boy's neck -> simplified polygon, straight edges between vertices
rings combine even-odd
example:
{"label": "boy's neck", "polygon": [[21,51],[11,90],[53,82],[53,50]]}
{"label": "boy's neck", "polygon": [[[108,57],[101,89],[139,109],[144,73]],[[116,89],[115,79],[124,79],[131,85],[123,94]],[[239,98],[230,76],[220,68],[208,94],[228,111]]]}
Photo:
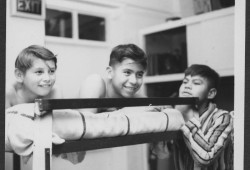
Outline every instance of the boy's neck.
{"label": "boy's neck", "polygon": [[109,98],[122,98],[124,97],[120,95],[115,91],[113,85],[112,87],[112,83],[111,80],[107,79],[106,82],[106,97]]}
{"label": "boy's neck", "polygon": [[199,115],[202,115],[207,109],[209,105],[210,101],[205,101],[207,102],[204,102],[198,106],[198,109]]}
{"label": "boy's neck", "polygon": [[19,89],[17,92],[18,97],[20,101],[20,102],[25,103],[30,103],[35,101],[35,99],[36,99],[40,96],[35,96],[31,94],[29,93],[31,92],[24,90],[26,89]]}

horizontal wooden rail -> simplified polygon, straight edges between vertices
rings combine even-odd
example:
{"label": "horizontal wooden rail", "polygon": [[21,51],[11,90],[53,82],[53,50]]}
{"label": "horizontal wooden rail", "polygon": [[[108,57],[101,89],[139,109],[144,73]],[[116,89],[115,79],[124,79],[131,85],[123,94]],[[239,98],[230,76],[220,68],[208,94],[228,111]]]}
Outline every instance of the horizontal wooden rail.
{"label": "horizontal wooden rail", "polygon": [[89,98],[87,99],[37,99],[36,102],[38,103],[40,111],[46,111],[56,109],[70,109],[89,108],[93,108],[114,107],[123,107],[138,106],[159,105],[173,105],[188,104],[192,105],[196,104],[197,100],[197,98],[102,98],[104,99],[96,98]]}
{"label": "horizontal wooden rail", "polygon": [[[157,105],[177,105],[186,104],[193,105],[197,103],[198,98],[176,98],[156,97],[154,98],[105,98],[101,99],[99,98],[77,99],[37,99],[36,102],[39,106],[39,110],[42,111],[49,112],[55,109],[74,109],[85,108],[122,107],[140,106]],[[55,154],[72,152],[92,150],[99,149],[132,145],[166,140],[175,139],[180,131],[168,131],[166,132],[148,133],[122,136],[91,139],[84,139],[76,141],[68,141],[63,144],[59,145],[53,145],[52,149],[52,153]]]}
{"label": "horizontal wooden rail", "polygon": [[179,131],[169,131],[165,132],[149,133],[132,135],[113,137],[100,138],[92,139],[84,139],[77,141],[67,141],[66,143],[59,145],[53,145],[52,149],[52,153],[55,154],[83,151],[99,149],[107,148],[124,146],[131,145],[161,141],[175,139],[179,133],[182,133]]}

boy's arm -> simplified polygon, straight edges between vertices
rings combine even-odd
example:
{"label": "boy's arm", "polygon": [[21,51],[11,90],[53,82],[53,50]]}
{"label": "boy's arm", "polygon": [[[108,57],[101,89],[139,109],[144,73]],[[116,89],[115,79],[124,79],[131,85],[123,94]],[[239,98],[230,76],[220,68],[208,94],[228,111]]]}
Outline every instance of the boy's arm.
{"label": "boy's arm", "polygon": [[10,107],[11,107],[10,97],[9,96],[8,97],[6,93],[5,100],[5,109],[6,109]]}
{"label": "boy's arm", "polygon": [[12,84],[8,84],[6,85],[5,100],[5,109],[6,109],[12,106],[13,100],[17,100],[15,99],[17,98],[15,94],[16,94],[15,89]]}
{"label": "boy's arm", "polygon": [[[80,98],[104,98],[106,93],[106,87],[105,83],[103,79],[100,75],[94,74],[95,75],[91,75],[85,79],[85,81],[81,84],[80,89],[80,90],[79,94]],[[89,109],[81,109],[81,111],[89,111],[93,113],[97,113],[97,108],[91,108]]]}
{"label": "boy's arm", "polygon": [[203,133],[201,129],[201,125],[197,118],[193,117],[188,121],[186,123],[181,129],[183,131],[185,143],[186,143],[196,163],[203,165],[207,165],[214,161],[213,160],[218,157],[225,147],[225,146],[229,140],[231,131],[233,127],[232,123],[232,119],[229,113],[224,111],[219,110],[213,118],[213,123],[212,127],[208,130],[206,134]]}

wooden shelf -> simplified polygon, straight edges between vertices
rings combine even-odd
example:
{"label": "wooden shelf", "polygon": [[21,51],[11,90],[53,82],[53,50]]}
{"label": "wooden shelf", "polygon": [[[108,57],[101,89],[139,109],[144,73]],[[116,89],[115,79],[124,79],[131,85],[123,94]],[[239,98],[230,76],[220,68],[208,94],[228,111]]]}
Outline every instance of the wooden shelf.
{"label": "wooden shelf", "polygon": [[[182,81],[182,80],[184,77],[184,73],[177,73],[177,74],[161,75],[151,76],[147,76],[144,78],[144,82],[145,84],[154,83],[168,82],[175,81]],[[222,77],[234,76],[234,72],[233,68],[231,69],[218,70],[218,72],[221,78]]]}
{"label": "wooden shelf", "polygon": [[162,75],[150,76],[146,76],[144,79],[144,83],[148,84],[149,83],[157,83],[164,82],[177,81],[181,81],[183,79],[184,75],[184,73],[178,73],[176,74]]}
{"label": "wooden shelf", "polygon": [[[233,53],[233,43],[234,39],[232,34],[233,30],[233,21],[235,7],[226,8],[202,14],[180,19],[181,20],[170,21],[143,29],[140,32],[140,43],[142,47],[146,50],[146,36],[149,35],[181,27],[186,26],[187,32],[187,65],[189,66],[192,64],[205,64],[210,66],[216,70],[222,78],[223,77],[234,76],[234,67],[233,63],[234,59]],[[175,74],[147,76],[143,79],[145,84],[166,82],[181,81],[185,75],[182,73],[177,73]],[[207,33],[213,26],[217,26],[221,29],[228,29],[222,32],[212,29],[213,33]],[[202,38],[204,39],[197,38],[197,35]],[[219,39],[217,35],[222,35]],[[197,31],[199,34],[196,35]],[[157,49],[156,50],[161,51]]]}
{"label": "wooden shelf", "polygon": [[178,20],[173,21],[169,21],[165,23],[150,27],[144,29],[140,31],[141,36],[142,35],[149,34],[157,32],[164,30],[166,30],[183,26],[198,23],[196,22],[201,22],[212,19],[234,14],[234,11],[235,7],[231,7],[222,9],[214,11],[198,15],[196,15]]}

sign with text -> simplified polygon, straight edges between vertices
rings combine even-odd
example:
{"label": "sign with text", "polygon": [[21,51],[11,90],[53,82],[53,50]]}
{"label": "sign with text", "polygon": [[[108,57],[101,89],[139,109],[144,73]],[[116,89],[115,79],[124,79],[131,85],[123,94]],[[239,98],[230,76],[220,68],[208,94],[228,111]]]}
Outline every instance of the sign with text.
{"label": "sign with text", "polygon": [[12,5],[11,3],[12,9],[12,16],[17,16],[29,18],[36,19],[44,19],[45,17],[45,9],[44,0],[12,0]]}

